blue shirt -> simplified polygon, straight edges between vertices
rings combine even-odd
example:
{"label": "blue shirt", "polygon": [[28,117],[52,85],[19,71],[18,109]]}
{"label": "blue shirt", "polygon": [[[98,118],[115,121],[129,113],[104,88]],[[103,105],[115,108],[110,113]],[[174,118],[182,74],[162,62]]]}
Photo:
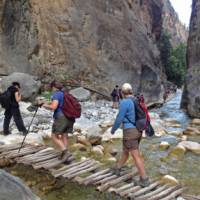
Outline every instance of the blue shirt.
{"label": "blue shirt", "polygon": [[51,98],[51,101],[56,100],[58,101],[58,106],[54,112],[53,117],[56,118],[60,115],[64,113],[62,111],[62,107],[64,100],[64,92],[62,91],[57,91],[55,92],[54,92]]}
{"label": "blue shirt", "polygon": [[114,133],[120,126],[122,122],[123,125],[123,129],[133,128],[137,127],[135,125],[135,108],[133,100],[130,98],[125,98],[127,99],[123,99],[120,103],[119,111],[113,126],[111,132],[112,133]]}

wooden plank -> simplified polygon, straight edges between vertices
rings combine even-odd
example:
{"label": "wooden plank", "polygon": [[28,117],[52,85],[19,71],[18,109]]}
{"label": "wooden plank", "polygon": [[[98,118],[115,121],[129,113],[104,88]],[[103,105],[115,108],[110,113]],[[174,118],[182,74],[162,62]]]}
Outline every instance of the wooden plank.
{"label": "wooden plank", "polygon": [[134,183],[132,182],[133,183],[126,184],[118,188],[114,188],[114,187],[109,188],[108,192],[116,194],[118,194],[123,191],[128,189],[134,187]]}
{"label": "wooden plank", "polygon": [[200,200],[200,196],[189,195],[187,194],[182,194],[181,196],[186,200]]}
{"label": "wooden plank", "polygon": [[98,180],[100,180],[104,177],[102,176],[107,176],[105,175],[110,174],[111,176],[112,172],[111,174],[110,169],[104,169],[106,170],[102,170],[85,178],[86,179],[83,179],[82,183],[85,185],[92,184],[90,183],[94,182]]}
{"label": "wooden plank", "polygon": [[132,187],[124,191],[122,191],[118,194],[122,197],[126,197],[131,193],[137,192],[137,191],[141,189],[141,187],[139,186],[135,186],[133,187]]}
{"label": "wooden plank", "polygon": [[104,178],[97,181],[93,182],[94,185],[101,185],[106,183],[107,182],[115,179],[119,177],[117,175],[113,175],[113,173],[109,173],[107,174],[106,174]]}
{"label": "wooden plank", "polygon": [[69,168],[66,170],[65,170],[53,175],[54,177],[58,177],[64,175],[65,174],[69,174],[75,172],[81,168],[90,164],[91,162],[92,164],[96,162],[95,160],[89,160],[87,161],[82,163],[78,165],[76,165],[73,167]]}
{"label": "wooden plank", "polygon": [[102,166],[103,165],[99,163],[94,166],[90,166],[92,167],[86,169],[82,171],[80,171],[76,173],[72,174],[67,177],[69,179],[71,179],[77,176],[85,173],[90,172],[97,169],[98,168]]}
{"label": "wooden plank", "polygon": [[[4,152],[0,154],[0,158],[6,158],[7,155],[12,154],[18,154],[18,151],[19,147],[18,149],[14,149]],[[23,146],[20,152],[23,151],[28,150],[26,149],[31,149],[34,147],[30,146]]]}
{"label": "wooden plank", "polygon": [[174,191],[180,188],[180,186],[178,185],[174,186],[172,186],[163,191],[156,195],[147,199],[148,200],[160,200],[160,199],[165,197],[172,193]]}
{"label": "wooden plank", "polygon": [[47,149],[43,149],[38,152],[36,152],[36,153],[32,155],[28,155],[21,157],[16,160],[18,162],[24,162],[25,160],[27,161],[31,160],[30,161],[34,159],[40,158],[41,156],[45,156],[52,153],[57,152],[57,151],[51,149],[53,148],[45,148]]}
{"label": "wooden plank", "polygon": [[[32,164],[32,166],[35,170],[36,169],[44,168],[44,167],[49,165],[58,161],[58,158],[54,158],[40,162],[36,163],[37,164]],[[60,163],[62,163],[61,161]]]}
{"label": "wooden plank", "polygon": [[168,189],[170,185],[164,185],[160,187],[159,187],[155,190],[146,194],[144,194],[144,195],[137,198],[136,200],[146,200],[146,199],[154,196],[167,189],[167,187]]}
{"label": "wooden plank", "polygon": [[151,183],[148,187],[142,188],[136,192],[134,193],[129,194],[128,197],[136,199],[135,198],[146,193],[147,192],[148,192],[155,188],[162,183],[160,181],[156,181],[156,182]]}
{"label": "wooden plank", "polygon": [[6,158],[11,159],[18,157],[24,156],[25,155],[32,154],[41,150],[43,147],[39,147],[41,148],[32,148],[21,151],[19,152],[21,153],[15,153],[11,154],[10,152],[10,154],[6,156]]}
{"label": "wooden plank", "polygon": [[53,176],[61,172],[66,170],[75,166],[77,166],[83,163],[88,161],[89,160],[93,160],[91,159],[87,159],[82,161],[81,161],[70,164],[62,167],[58,169],[51,169],[50,171]]}
{"label": "wooden plank", "polygon": [[[0,147],[0,153],[9,151],[13,150],[18,149],[21,147],[21,143],[17,143],[17,144],[2,145]],[[24,144],[23,147],[27,145],[28,144]]]}
{"label": "wooden plank", "polygon": [[87,163],[84,163],[84,165],[79,165],[79,166],[72,169],[67,170],[62,176],[66,178],[70,176],[70,175],[80,171],[82,171],[92,166],[97,163],[97,162],[93,160]]}
{"label": "wooden plank", "polygon": [[19,158],[16,158],[16,161],[19,163],[30,164],[42,161],[45,158],[49,155],[50,156],[55,155],[59,155],[58,152],[51,152],[53,151],[49,152],[41,153],[36,152],[35,154],[29,155],[24,156]]}
{"label": "wooden plank", "polygon": [[112,172],[108,172],[107,174],[103,174],[98,176],[98,177],[92,179],[94,180],[88,181],[84,184],[86,185],[90,185],[88,184],[97,185],[101,184],[101,182],[105,181],[106,183],[105,179],[109,180],[112,179],[116,178],[118,176],[114,175],[113,174]]}
{"label": "wooden plank", "polygon": [[39,157],[41,158],[37,158],[30,160],[26,160],[22,162],[25,164],[32,164],[30,165],[35,164],[45,161],[47,161],[54,158],[58,158],[58,156],[62,153],[58,152],[54,152],[56,153],[51,153],[51,154],[44,156]]}
{"label": "wooden plank", "polygon": [[161,199],[162,200],[171,200],[177,197],[182,194],[182,193],[185,189],[186,188],[181,188],[173,192],[166,197]]}
{"label": "wooden plank", "polygon": [[[39,168],[42,168],[43,168],[48,170],[58,166],[61,164],[66,162],[66,160],[60,160],[57,158],[51,160],[50,161],[49,159],[47,163],[41,166],[40,165]],[[68,159],[67,161],[71,161],[75,159],[74,158],[72,154]],[[54,162],[51,161],[55,160],[54,161]],[[34,167],[37,168],[39,167],[37,166],[38,167]]]}
{"label": "wooden plank", "polygon": [[123,181],[125,181],[131,178],[136,175],[137,175],[137,172],[131,172],[129,173],[124,175],[115,179],[116,180],[112,180],[102,185],[97,187],[97,190],[102,192],[103,191],[104,191],[110,187],[119,183]]}

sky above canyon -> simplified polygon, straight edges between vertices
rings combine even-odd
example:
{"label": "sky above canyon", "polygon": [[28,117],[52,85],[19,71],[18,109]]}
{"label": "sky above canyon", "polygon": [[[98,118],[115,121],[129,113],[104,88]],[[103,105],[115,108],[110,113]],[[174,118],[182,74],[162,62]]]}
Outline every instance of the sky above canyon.
{"label": "sky above canyon", "polygon": [[179,18],[183,24],[184,24],[188,27],[189,26],[189,22],[191,13],[191,10],[192,0],[170,0],[170,1],[172,4],[175,10],[178,14]]}

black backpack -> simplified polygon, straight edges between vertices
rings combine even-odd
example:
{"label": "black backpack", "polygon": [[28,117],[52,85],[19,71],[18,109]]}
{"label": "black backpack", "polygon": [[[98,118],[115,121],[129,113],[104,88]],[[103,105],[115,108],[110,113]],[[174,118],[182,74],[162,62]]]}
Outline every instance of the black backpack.
{"label": "black backpack", "polygon": [[12,104],[11,99],[11,92],[8,90],[7,90],[1,94],[0,95],[0,104],[3,108],[7,109],[10,108],[11,104]]}

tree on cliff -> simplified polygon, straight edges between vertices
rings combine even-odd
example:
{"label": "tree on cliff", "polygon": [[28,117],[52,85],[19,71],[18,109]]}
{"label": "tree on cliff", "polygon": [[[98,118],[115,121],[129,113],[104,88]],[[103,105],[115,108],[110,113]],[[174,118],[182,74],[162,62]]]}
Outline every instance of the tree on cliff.
{"label": "tree on cliff", "polygon": [[186,45],[182,43],[175,48],[172,48],[172,46],[170,42],[170,36],[167,32],[163,32],[161,35],[158,45],[160,52],[161,60],[166,72],[167,77],[168,81],[170,81],[174,83],[178,86],[182,86],[184,82],[184,78],[186,71]]}

